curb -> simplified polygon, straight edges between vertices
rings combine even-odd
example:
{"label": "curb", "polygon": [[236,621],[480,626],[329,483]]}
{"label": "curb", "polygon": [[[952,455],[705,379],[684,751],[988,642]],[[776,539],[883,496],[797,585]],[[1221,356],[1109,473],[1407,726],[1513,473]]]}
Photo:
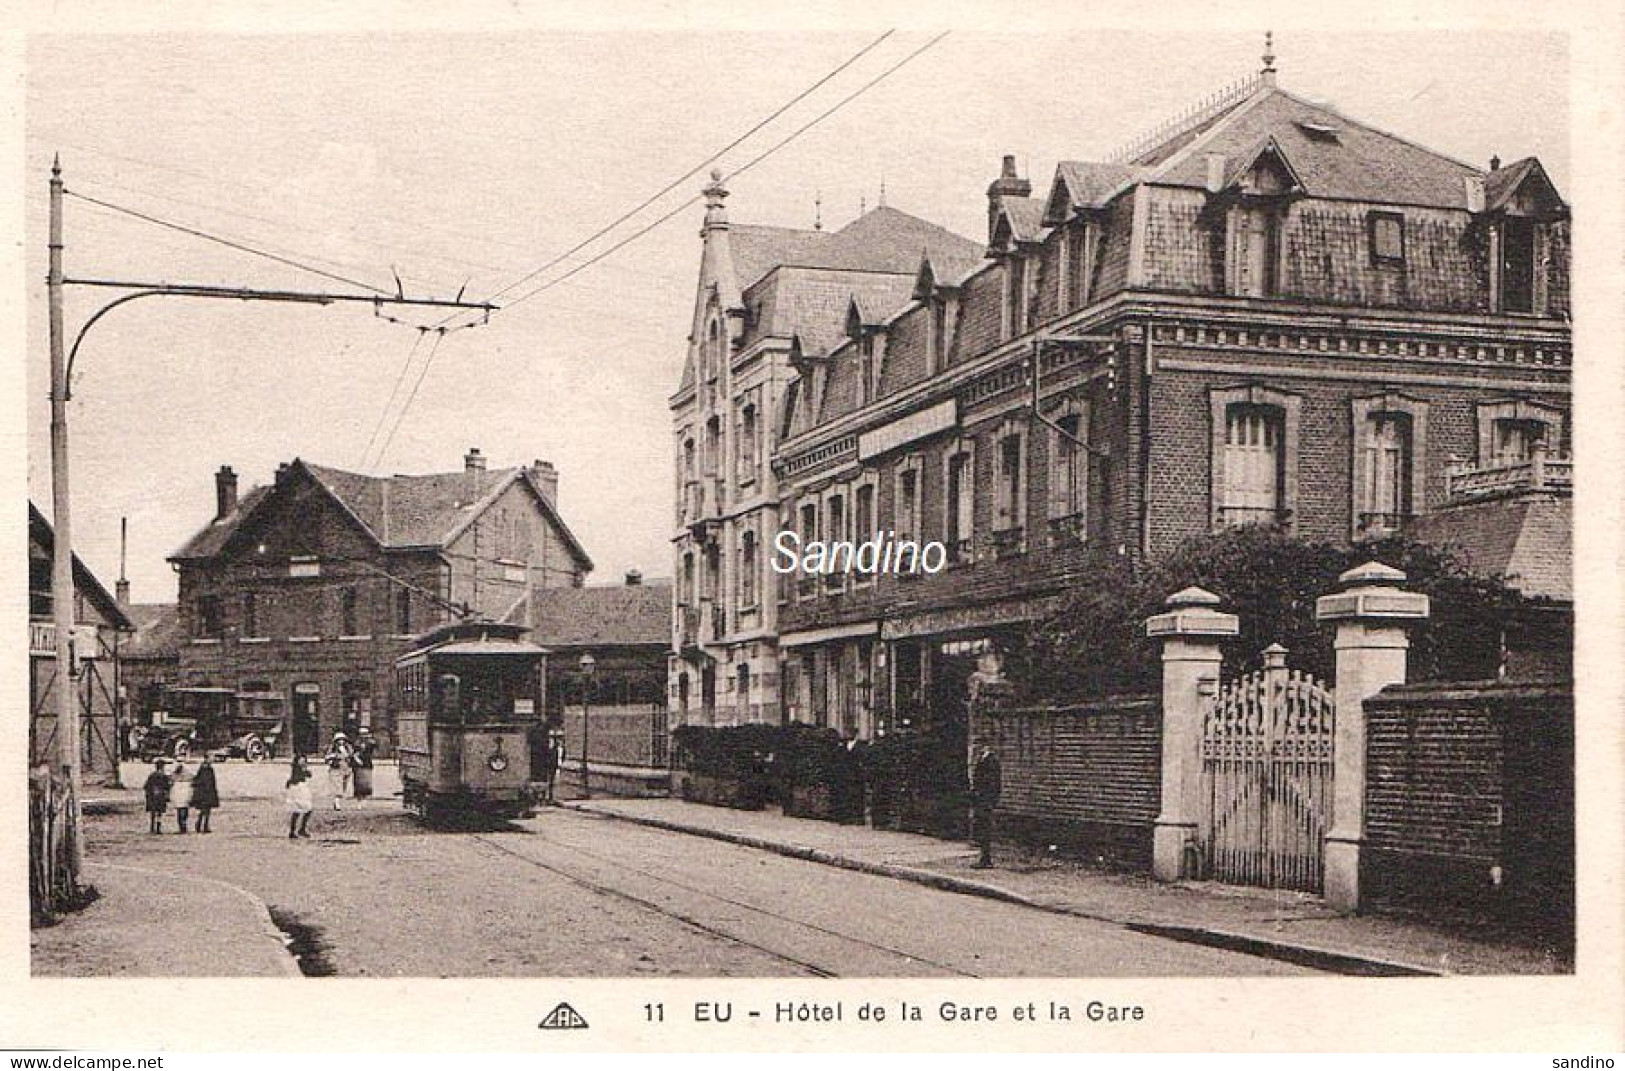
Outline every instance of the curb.
{"label": "curb", "polygon": [[[262,935],[275,943],[279,953],[277,963],[285,977],[304,977],[296,959],[288,948],[286,935],[274,922],[267,904],[256,895],[244,888],[216,879],[192,876],[188,880],[215,885],[230,890],[249,901],[255,907],[261,923]],[[86,866],[123,871],[176,880],[182,880],[173,873],[126,865],[86,860]]]}
{"label": "curb", "polygon": [[565,808],[632,824],[711,839],[820,864],[923,885],[958,894],[975,896],[1051,913],[1117,925],[1146,935],[1245,953],[1345,975],[1381,977],[1442,977],[1450,973],[1409,963],[1266,939],[1243,933],[1201,927],[1158,923],[1082,910],[1062,904],[1032,898],[992,884],[896,864],[870,862],[836,854],[820,849],[796,846],[752,836],[600,808],[590,802],[568,801],[559,804]]}

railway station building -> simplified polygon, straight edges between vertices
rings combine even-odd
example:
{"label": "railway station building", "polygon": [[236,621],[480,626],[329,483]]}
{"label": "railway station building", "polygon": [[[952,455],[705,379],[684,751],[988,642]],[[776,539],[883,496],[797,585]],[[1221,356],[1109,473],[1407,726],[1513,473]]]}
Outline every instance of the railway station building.
{"label": "railway station building", "polygon": [[296,459],[280,466],[273,481],[239,496],[237,474],[228,466],[216,472],[214,517],[170,558],[179,575],[179,684],[192,687],[223,687],[284,703],[283,755],[292,747],[309,754],[323,749],[334,732],[369,727],[386,755],[393,752],[393,662],[415,636],[466,615],[502,621],[537,588],[580,586],[593,564],[558,512],[558,471],[548,462],[494,469],[477,448],[469,450],[461,471],[384,477],[353,473]]}
{"label": "railway station building", "polygon": [[[1281,88],[1270,56],[1260,72],[1101,161],[1065,161],[1039,186],[1006,156],[986,192],[986,232],[972,243],[910,218],[905,242],[867,235],[875,255],[908,253],[910,271],[821,272],[797,266],[841,236],[729,225],[720,184],[710,186],[694,330],[674,411],[679,479],[672,702],[677,721],[799,720],[866,737],[891,725],[962,719],[969,675],[1093,570],[1153,561],[1192,535],[1233,525],[1270,524],[1305,538],[1346,543],[1412,528],[1452,500],[1452,490],[1539,462],[1549,479],[1566,479],[1572,439],[1568,208],[1538,159],[1463,163]],[[911,574],[770,570],[776,532],[807,542],[891,537],[942,543],[945,567]],[[739,456],[752,457],[753,490],[733,479]]]}

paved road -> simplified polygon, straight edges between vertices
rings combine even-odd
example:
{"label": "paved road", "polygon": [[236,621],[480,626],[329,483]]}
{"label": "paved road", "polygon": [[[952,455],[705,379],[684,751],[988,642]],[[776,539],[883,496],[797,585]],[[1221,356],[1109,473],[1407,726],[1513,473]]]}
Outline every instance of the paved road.
{"label": "paved road", "polygon": [[209,836],[148,835],[140,814],[93,817],[88,841],[95,857],[225,880],[253,892],[315,943],[318,963],[335,974],[383,976],[1124,976],[1269,975],[1307,972],[1273,961],[1136,934],[1112,925],[1060,916],[560,809],[492,831],[428,832],[388,798],[317,813],[310,841],[290,841],[276,800],[229,794]]}

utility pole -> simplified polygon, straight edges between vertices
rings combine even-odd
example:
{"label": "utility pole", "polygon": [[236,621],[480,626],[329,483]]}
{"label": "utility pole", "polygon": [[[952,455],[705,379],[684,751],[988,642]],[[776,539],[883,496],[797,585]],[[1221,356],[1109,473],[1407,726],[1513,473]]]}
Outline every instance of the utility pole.
{"label": "utility pole", "polygon": [[50,432],[53,504],[53,553],[52,596],[55,648],[55,695],[60,774],[69,787],[70,884],[76,888],[83,865],[83,845],[79,835],[80,733],[72,644],[75,621],[75,591],[72,564],[68,435],[66,417],[67,382],[63,338],[63,282],[62,183],[59,157],[53,159],[49,201],[49,254],[48,287],[51,402]]}
{"label": "utility pole", "polygon": [[[87,331],[113,308],[144,297],[176,297],[330,305],[336,303],[370,303],[376,311],[384,304],[474,310],[488,314],[497,308],[489,303],[406,297],[404,293],[365,295],[341,293],[263,289],[183,283],[178,284],[96,279],[67,279],[63,272],[63,183],[59,155],[53,159],[50,183],[48,285],[51,413],[50,426],[54,544],[52,590],[56,667],[56,712],[58,727],[59,769],[69,788],[69,812],[65,815],[71,849],[69,883],[76,889],[83,866],[83,846],[80,834],[81,744],[73,655],[75,596],[72,560],[68,434],[66,404],[71,397],[72,368]],[[63,292],[65,285],[110,288],[131,291],[103,305],[86,319],[69,351],[64,355]],[[450,329],[435,327],[442,335]]]}

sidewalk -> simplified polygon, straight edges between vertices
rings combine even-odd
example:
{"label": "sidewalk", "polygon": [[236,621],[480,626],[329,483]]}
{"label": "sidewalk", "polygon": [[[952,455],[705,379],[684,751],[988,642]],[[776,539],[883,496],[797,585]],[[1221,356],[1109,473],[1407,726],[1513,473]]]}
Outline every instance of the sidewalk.
{"label": "sidewalk", "polygon": [[32,973],[36,976],[152,977],[165,976],[206,977],[298,977],[301,973],[264,904],[245,890],[213,880],[146,867],[102,862],[87,860],[84,880],[95,887],[100,897],[82,911],[65,915],[56,925],[30,931]]}
{"label": "sidewalk", "polygon": [[666,799],[597,799],[564,803],[577,810],[678,832],[708,837],[807,860],[1112,923],[1163,936],[1283,959],[1341,973],[1369,975],[1477,975],[1558,973],[1568,969],[1540,951],[1438,930],[1424,925],[1379,917],[1337,915],[1310,894],[1240,888],[1209,883],[1162,884],[1143,876],[1117,873],[1006,850],[996,869],[975,869],[975,852],[968,845],[924,836],[785,817],[775,810],[749,812]]}

